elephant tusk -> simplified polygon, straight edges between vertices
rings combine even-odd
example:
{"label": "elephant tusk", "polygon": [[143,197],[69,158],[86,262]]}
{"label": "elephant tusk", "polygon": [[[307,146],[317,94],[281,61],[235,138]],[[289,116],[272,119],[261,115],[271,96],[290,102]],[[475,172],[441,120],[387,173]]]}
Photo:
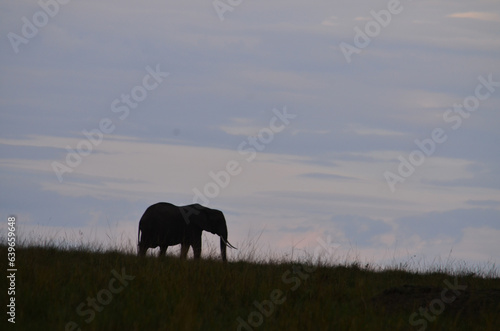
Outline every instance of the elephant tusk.
{"label": "elephant tusk", "polygon": [[227,241],[222,237],[221,236],[221,240],[225,243],[225,245],[229,247],[237,250],[237,248],[235,247]]}

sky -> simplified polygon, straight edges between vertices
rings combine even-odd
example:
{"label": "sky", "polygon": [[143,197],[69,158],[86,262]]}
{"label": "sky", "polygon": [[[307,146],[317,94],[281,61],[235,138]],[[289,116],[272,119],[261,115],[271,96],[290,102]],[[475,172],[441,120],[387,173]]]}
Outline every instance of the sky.
{"label": "sky", "polygon": [[[309,254],[323,242],[330,242],[329,257],[340,261],[355,259],[381,265],[400,261],[421,266],[444,265],[463,262],[494,268],[500,261],[500,112],[500,5],[495,0],[465,1],[249,1],[95,1],[42,0],[38,1],[3,1],[0,5],[0,209],[2,238],[7,232],[7,217],[16,215],[18,236],[26,240],[78,243],[93,242],[136,249],[138,220],[148,206],[160,201],[183,205],[199,202],[225,212],[231,243],[241,249],[228,251],[230,260],[250,254],[293,258]],[[213,250],[218,238],[208,232],[204,236],[204,251]]]}

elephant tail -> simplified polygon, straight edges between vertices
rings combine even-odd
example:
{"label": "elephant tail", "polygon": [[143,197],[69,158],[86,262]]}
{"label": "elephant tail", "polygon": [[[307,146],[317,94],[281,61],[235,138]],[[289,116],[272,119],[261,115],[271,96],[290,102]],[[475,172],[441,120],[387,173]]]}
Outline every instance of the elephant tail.
{"label": "elephant tail", "polygon": [[139,246],[141,242],[140,241],[140,236],[141,232],[140,225],[139,223],[138,230],[138,239],[137,237],[138,241],[137,239],[138,245]]}

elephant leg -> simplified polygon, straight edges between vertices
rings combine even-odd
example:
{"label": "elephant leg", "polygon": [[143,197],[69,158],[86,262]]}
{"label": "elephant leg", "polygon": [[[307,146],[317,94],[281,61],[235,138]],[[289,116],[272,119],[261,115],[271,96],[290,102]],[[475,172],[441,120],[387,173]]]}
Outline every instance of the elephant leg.
{"label": "elephant leg", "polygon": [[138,256],[143,257],[145,256],[147,251],[148,247],[142,246],[144,245],[139,245],[138,250]]}
{"label": "elephant leg", "polygon": [[159,258],[160,257],[161,257],[165,256],[166,252],[168,246],[164,245],[166,246],[160,246]]}
{"label": "elephant leg", "polygon": [[194,257],[195,259],[199,259],[201,256],[201,245],[194,244],[193,247]]}
{"label": "elephant leg", "polygon": [[196,259],[200,259],[201,255],[202,246],[201,241],[201,233],[199,237],[200,238],[196,238],[193,243],[192,245],[194,254],[194,258]]}
{"label": "elephant leg", "polygon": [[181,259],[185,259],[187,258],[187,254],[190,246],[189,244],[182,243],[184,244],[181,244],[181,252],[180,257]]}

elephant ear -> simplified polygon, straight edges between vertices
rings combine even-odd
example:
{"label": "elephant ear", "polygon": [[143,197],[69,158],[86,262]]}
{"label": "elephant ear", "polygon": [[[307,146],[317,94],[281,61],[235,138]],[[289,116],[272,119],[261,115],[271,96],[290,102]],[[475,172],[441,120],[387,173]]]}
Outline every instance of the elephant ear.
{"label": "elephant ear", "polygon": [[214,210],[213,210],[205,208],[200,210],[200,214],[193,218],[193,222],[201,228],[202,230],[216,234],[216,228]]}

